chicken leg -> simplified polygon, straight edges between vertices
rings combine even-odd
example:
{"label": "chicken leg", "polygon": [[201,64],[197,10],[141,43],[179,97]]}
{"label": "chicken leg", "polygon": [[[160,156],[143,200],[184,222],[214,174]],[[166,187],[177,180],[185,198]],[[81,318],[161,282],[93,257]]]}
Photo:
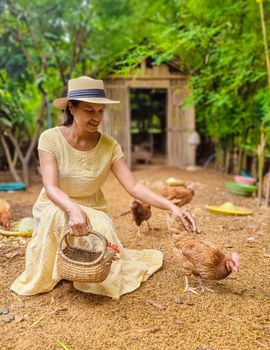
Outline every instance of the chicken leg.
{"label": "chicken leg", "polygon": [[187,292],[192,292],[190,293],[197,294],[198,296],[198,292],[195,290],[198,288],[194,288],[189,286],[188,278],[185,274],[185,286],[184,293]]}
{"label": "chicken leg", "polygon": [[199,278],[200,287],[199,287],[201,290],[203,294],[205,291],[209,291],[210,292],[215,293],[214,290],[211,289],[207,287],[203,286],[203,284],[201,278]]}

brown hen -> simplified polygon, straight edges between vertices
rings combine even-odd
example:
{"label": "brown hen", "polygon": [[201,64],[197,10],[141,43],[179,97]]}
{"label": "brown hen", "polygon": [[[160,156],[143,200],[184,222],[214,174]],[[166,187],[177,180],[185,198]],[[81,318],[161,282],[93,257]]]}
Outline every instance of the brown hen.
{"label": "brown hen", "polygon": [[175,204],[180,207],[184,205],[189,203],[192,199],[194,195],[194,187],[193,183],[190,183],[184,186],[165,186],[162,190],[162,196],[167,198],[167,199],[172,201]]}
{"label": "brown hen", "polygon": [[221,251],[210,243],[203,240],[195,233],[187,232],[184,228],[180,219],[173,215],[167,217],[168,228],[171,235],[174,248],[173,247],[174,254],[182,261],[182,269],[185,276],[185,287],[184,292],[190,291],[197,294],[196,289],[189,286],[188,277],[192,275],[199,278],[200,288],[203,292],[206,290],[213,291],[208,288],[205,288],[202,283],[202,280],[221,280],[225,278],[233,272],[238,272],[240,258],[237,253],[233,253],[231,258],[226,257]]}
{"label": "brown hen", "polygon": [[2,225],[5,231],[6,230],[10,230],[10,229],[11,211],[10,206],[8,202],[2,199],[0,199],[0,225]]}
{"label": "brown hen", "polygon": [[138,227],[138,232],[139,236],[141,233],[141,229],[140,227],[143,221],[146,221],[148,230],[150,229],[150,226],[148,222],[151,216],[151,206],[142,202],[139,200],[136,199],[131,202],[130,206],[133,219]]}

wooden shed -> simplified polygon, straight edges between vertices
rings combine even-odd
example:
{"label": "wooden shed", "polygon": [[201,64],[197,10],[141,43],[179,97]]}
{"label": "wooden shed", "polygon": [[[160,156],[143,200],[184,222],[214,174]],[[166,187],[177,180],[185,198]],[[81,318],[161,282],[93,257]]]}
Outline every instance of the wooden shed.
{"label": "wooden shed", "polygon": [[127,162],[131,168],[132,164],[132,146],[131,123],[131,110],[130,103],[131,93],[136,89],[162,89],[166,95],[165,106],[164,106],[166,122],[165,132],[166,140],[165,164],[180,167],[195,165],[196,159],[195,154],[196,148],[188,142],[189,135],[195,130],[195,113],[194,108],[184,108],[183,103],[184,99],[190,92],[187,87],[187,77],[175,68],[170,67],[169,63],[153,66],[145,60],[141,63],[140,74],[136,76],[132,75],[124,78],[120,77],[109,77],[104,80],[105,82],[106,95],[113,100],[120,100],[120,104],[111,105],[106,110],[103,122],[103,131],[109,135],[113,136],[121,145]]}

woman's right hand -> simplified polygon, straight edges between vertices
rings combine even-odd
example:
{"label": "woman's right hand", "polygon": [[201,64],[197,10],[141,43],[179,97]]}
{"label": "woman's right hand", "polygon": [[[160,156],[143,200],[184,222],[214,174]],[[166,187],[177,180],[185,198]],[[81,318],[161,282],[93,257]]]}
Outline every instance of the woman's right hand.
{"label": "woman's right hand", "polygon": [[187,211],[180,208],[175,205],[170,209],[173,214],[179,217],[183,225],[187,231],[189,231],[194,232],[199,234],[200,232],[198,228],[197,227],[195,220],[191,214]]}
{"label": "woman's right hand", "polygon": [[68,226],[70,234],[77,236],[85,236],[89,235],[89,230],[92,230],[92,226],[88,217],[81,207],[79,205],[75,204],[74,205],[69,211],[68,214],[69,215]]}

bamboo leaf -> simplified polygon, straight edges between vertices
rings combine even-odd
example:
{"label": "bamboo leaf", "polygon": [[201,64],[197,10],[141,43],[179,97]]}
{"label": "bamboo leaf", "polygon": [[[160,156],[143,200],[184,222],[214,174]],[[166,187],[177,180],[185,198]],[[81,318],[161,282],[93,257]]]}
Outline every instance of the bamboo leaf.
{"label": "bamboo leaf", "polygon": [[62,349],[67,350],[72,350],[70,348],[61,341],[59,340],[57,340],[57,343]]}

